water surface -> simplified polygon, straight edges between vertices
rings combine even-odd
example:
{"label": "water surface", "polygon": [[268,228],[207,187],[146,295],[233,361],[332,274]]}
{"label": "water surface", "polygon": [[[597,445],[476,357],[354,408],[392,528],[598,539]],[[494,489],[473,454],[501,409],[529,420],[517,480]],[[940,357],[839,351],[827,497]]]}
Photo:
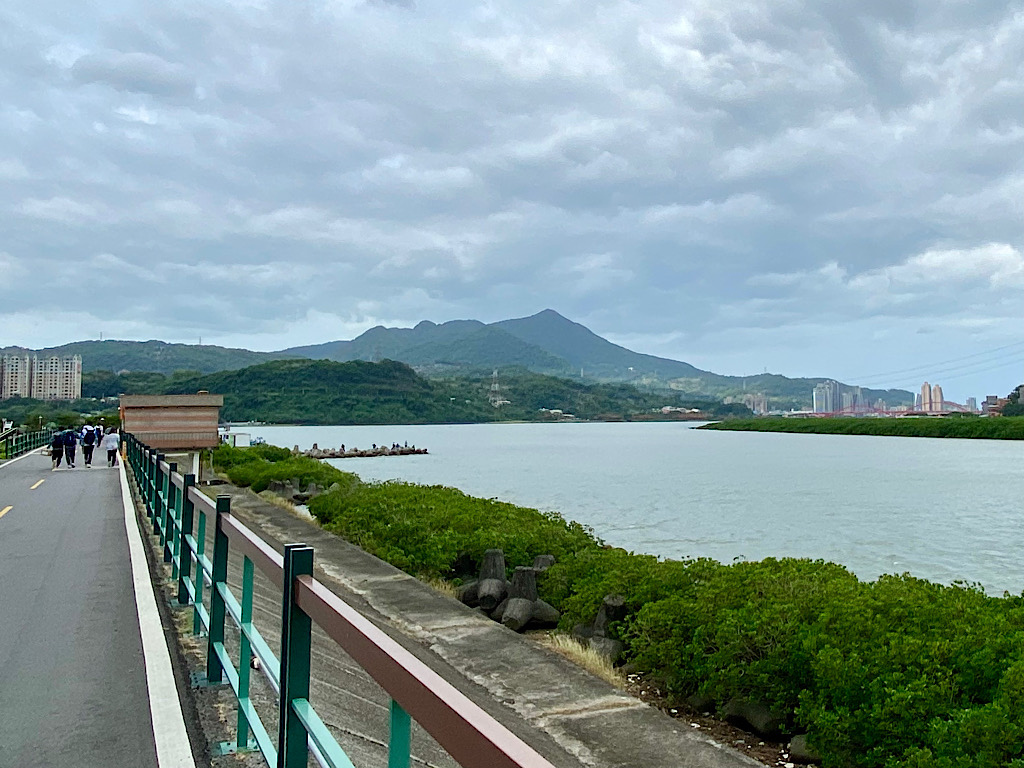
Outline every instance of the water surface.
{"label": "water surface", "polygon": [[906,572],[943,583],[961,580],[981,583],[992,593],[1024,591],[1024,451],[1021,442],[739,432],[699,431],[680,423],[568,423],[344,427],[253,427],[237,428],[289,448],[385,445],[406,442],[430,449],[429,455],[336,460],[330,462],[367,480],[397,479],[457,487],[470,494],[558,512],[590,527],[609,544],[672,558],[706,556],[722,561],[788,556],[820,558],[844,564],[865,580],[885,573]]}

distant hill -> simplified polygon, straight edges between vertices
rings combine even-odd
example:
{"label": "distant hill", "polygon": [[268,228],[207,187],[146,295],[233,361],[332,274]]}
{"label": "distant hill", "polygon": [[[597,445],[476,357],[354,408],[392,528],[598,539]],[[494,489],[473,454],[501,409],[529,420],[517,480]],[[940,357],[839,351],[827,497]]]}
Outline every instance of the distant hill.
{"label": "distant hill", "polygon": [[162,390],[168,394],[188,394],[203,389],[225,396],[220,418],[229,421],[268,421],[276,423],[317,424],[402,424],[493,420],[493,410],[487,402],[466,403],[464,398],[455,402],[403,363],[388,361],[377,363],[358,361],[339,363],[322,360],[279,360],[236,371],[226,371],[172,382]]}
{"label": "distant hill", "polygon": [[[279,360],[244,369],[187,378],[179,377],[155,387],[152,380],[133,381],[146,393],[187,394],[202,389],[224,395],[223,419],[230,421],[262,421],[304,424],[396,424],[486,422],[501,420],[539,420],[555,418],[541,409],[557,409],[585,419],[601,418],[626,419],[651,416],[653,411],[665,405],[695,405],[712,414],[749,414],[749,411],[711,402],[688,402],[679,395],[643,392],[624,384],[590,384],[533,373],[522,369],[510,371],[502,379],[502,393],[512,401],[497,409],[489,403],[491,376],[428,381],[406,364],[387,360],[377,363],[363,361]],[[122,380],[127,387],[134,382]]]}
{"label": "distant hill", "polygon": [[45,355],[67,356],[82,355],[83,372],[94,371],[124,371],[170,373],[179,370],[191,370],[205,373],[226,370],[238,369],[276,359],[296,356],[286,353],[269,353],[207,345],[169,344],[162,341],[152,340],[143,342],[113,340],[73,342],[65,345],[37,350],[28,350],[18,347],[0,348],[0,354],[30,352]]}
{"label": "distant hill", "polygon": [[[791,378],[771,373],[744,377],[726,376],[699,369],[685,362],[638,353],[604,339],[583,326],[549,309],[531,316],[487,324],[474,320],[459,320],[436,324],[426,320],[411,328],[374,327],[350,341],[341,340],[267,353],[205,345],[168,344],[160,341],[84,341],[38,351],[45,354],[82,355],[84,372],[154,372],[168,375],[178,371],[197,371],[204,374],[240,369],[274,360],[308,358],[340,362],[394,360],[404,362],[430,378],[476,377],[497,369],[521,368],[536,373],[572,379],[584,383],[629,383],[645,391],[674,392],[691,399],[741,400],[746,394],[766,394],[772,408],[809,408],[814,386],[827,378]],[[869,403],[881,398],[890,405],[913,404],[913,394],[903,390],[863,390]],[[113,393],[122,381],[89,379],[89,391]],[[15,347],[3,351],[25,351]]]}

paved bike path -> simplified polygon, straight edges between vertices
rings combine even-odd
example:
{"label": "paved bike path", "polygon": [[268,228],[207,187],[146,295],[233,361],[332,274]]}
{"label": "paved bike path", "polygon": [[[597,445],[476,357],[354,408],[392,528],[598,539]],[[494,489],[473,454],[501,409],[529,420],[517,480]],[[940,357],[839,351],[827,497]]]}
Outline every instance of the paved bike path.
{"label": "paved bike path", "polygon": [[52,471],[50,459],[37,453],[0,467],[0,768],[120,766],[158,767],[142,642],[133,579],[119,471],[105,467],[105,460],[87,470],[79,459],[78,468]]}

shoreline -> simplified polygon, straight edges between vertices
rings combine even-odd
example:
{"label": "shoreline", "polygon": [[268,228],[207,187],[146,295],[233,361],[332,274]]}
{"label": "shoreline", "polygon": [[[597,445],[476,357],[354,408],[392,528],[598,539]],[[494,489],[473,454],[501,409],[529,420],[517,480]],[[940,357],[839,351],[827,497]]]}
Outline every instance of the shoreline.
{"label": "shoreline", "polygon": [[841,416],[812,418],[766,417],[710,422],[695,428],[702,430],[800,434],[869,436],[1012,441],[1024,439],[1024,417],[982,417],[978,416],[882,418]]}

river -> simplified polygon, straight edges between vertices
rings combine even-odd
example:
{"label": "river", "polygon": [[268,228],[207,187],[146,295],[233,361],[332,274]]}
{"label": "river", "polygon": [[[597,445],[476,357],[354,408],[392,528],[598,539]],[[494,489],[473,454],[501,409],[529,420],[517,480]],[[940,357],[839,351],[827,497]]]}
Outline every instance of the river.
{"label": "river", "polygon": [[429,449],[430,455],[333,460],[332,464],[368,480],[397,479],[456,487],[470,494],[557,512],[590,527],[608,544],[671,558],[706,556],[725,562],[787,556],[819,558],[843,564],[864,580],[902,571],[945,584],[958,580],[980,583],[991,593],[1024,591],[1024,453],[1022,443],[997,441],[704,431],[683,423],[565,423],[402,426],[235,427],[279,446],[361,447],[405,442]]}

